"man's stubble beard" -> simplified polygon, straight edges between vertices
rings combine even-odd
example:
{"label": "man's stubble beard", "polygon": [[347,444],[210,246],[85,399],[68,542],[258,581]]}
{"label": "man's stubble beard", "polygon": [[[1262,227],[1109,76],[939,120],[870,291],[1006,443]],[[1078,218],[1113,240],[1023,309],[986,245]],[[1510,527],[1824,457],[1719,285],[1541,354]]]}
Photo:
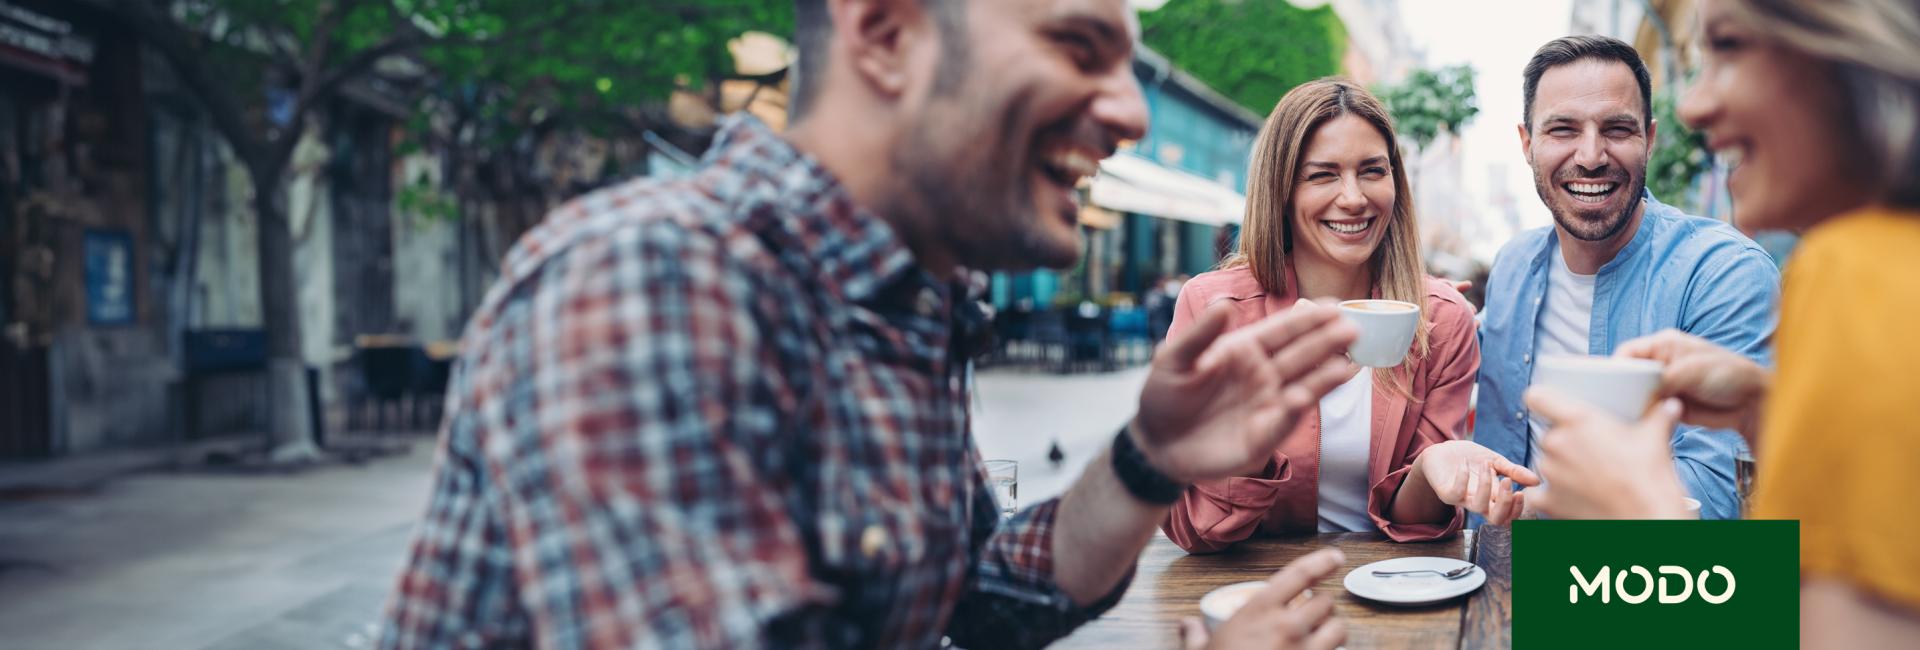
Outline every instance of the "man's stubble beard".
{"label": "man's stubble beard", "polygon": [[1552,217],[1559,228],[1580,241],[1605,241],[1619,234],[1631,220],[1634,212],[1640,208],[1643,202],[1646,180],[1644,171],[1637,176],[1629,175],[1630,190],[1629,196],[1633,197],[1611,222],[1601,222],[1604,231],[1594,232],[1586,226],[1592,222],[1580,218],[1570,210],[1563,212],[1553,207],[1558,204],[1554,199],[1560,197],[1557,180],[1551,174],[1543,181],[1537,172],[1535,178],[1536,191],[1544,205],[1548,206]]}

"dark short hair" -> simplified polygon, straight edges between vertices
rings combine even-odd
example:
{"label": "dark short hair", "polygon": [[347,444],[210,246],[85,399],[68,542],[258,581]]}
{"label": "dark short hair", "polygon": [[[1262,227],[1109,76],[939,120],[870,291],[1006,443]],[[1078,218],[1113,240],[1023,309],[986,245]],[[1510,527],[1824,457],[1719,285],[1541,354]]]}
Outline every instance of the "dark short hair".
{"label": "dark short hair", "polygon": [[1638,52],[1630,45],[1618,39],[1595,35],[1580,35],[1559,38],[1549,42],[1538,49],[1524,69],[1523,122],[1530,130],[1532,126],[1532,111],[1539,82],[1546,70],[1583,60],[1617,61],[1626,65],[1633,74],[1638,84],[1643,104],[1643,123],[1651,123],[1651,76]]}
{"label": "dark short hair", "polygon": [[[794,31],[793,40],[799,59],[789,71],[790,91],[789,110],[794,122],[803,117],[811,106],[824,70],[827,47],[833,29],[831,16],[824,0],[795,0]],[[937,70],[935,88],[936,92],[950,89],[963,75],[966,65],[963,0],[919,0],[920,4],[931,12],[943,37],[942,60]]]}

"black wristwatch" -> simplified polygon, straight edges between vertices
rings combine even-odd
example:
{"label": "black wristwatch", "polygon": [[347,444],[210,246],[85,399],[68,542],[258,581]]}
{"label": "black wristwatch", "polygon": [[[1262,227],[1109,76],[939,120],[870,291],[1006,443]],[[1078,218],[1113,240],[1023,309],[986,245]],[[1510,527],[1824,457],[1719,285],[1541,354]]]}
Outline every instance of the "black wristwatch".
{"label": "black wristwatch", "polygon": [[1130,436],[1127,428],[1123,427],[1116,436],[1111,449],[1112,466],[1119,480],[1135,498],[1148,503],[1159,505],[1170,505],[1178,501],[1188,486],[1174,480],[1152,466]]}

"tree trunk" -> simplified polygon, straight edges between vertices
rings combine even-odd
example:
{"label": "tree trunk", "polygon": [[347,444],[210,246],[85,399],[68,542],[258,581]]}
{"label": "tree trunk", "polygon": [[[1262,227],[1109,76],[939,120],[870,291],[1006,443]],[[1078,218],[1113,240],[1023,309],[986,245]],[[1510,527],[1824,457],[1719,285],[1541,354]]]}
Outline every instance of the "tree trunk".
{"label": "tree trunk", "polygon": [[298,292],[295,280],[292,239],[280,184],[281,171],[285,165],[263,164],[250,169],[254,187],[254,205],[257,215],[257,237],[260,302],[268,346],[269,414],[266,435],[269,459],[276,462],[294,462],[317,459],[319,451],[314,441],[308,397],[306,365],[302,354]]}

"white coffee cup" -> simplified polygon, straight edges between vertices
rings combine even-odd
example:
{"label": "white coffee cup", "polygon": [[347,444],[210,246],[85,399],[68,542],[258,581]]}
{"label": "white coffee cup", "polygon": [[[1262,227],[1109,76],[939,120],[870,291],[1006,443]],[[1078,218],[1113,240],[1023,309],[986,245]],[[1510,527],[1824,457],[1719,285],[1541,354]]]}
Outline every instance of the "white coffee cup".
{"label": "white coffee cup", "polygon": [[1411,347],[1420,319],[1419,307],[1411,303],[1389,300],[1347,300],[1339,305],[1342,313],[1358,327],[1359,335],[1349,349],[1349,357],[1358,365],[1374,368],[1390,368],[1400,365]]}
{"label": "white coffee cup", "polygon": [[1659,362],[1641,359],[1577,355],[1549,355],[1539,358],[1532,385],[1549,387],[1564,394],[1592,405],[1624,421],[1636,421],[1645,413],[1658,388],[1663,367]]}
{"label": "white coffee cup", "polygon": [[1252,597],[1261,590],[1267,587],[1267,583],[1255,581],[1231,584],[1215,589],[1204,596],[1199,603],[1208,632],[1214,632],[1220,625],[1230,618]]}
{"label": "white coffee cup", "polygon": [[[1270,586],[1268,582],[1255,581],[1230,584],[1213,590],[1203,597],[1200,603],[1205,626],[1210,633],[1236,614],[1253,596]],[[1309,589],[1302,591],[1287,603],[1287,607],[1297,607],[1313,597],[1313,592]]]}

